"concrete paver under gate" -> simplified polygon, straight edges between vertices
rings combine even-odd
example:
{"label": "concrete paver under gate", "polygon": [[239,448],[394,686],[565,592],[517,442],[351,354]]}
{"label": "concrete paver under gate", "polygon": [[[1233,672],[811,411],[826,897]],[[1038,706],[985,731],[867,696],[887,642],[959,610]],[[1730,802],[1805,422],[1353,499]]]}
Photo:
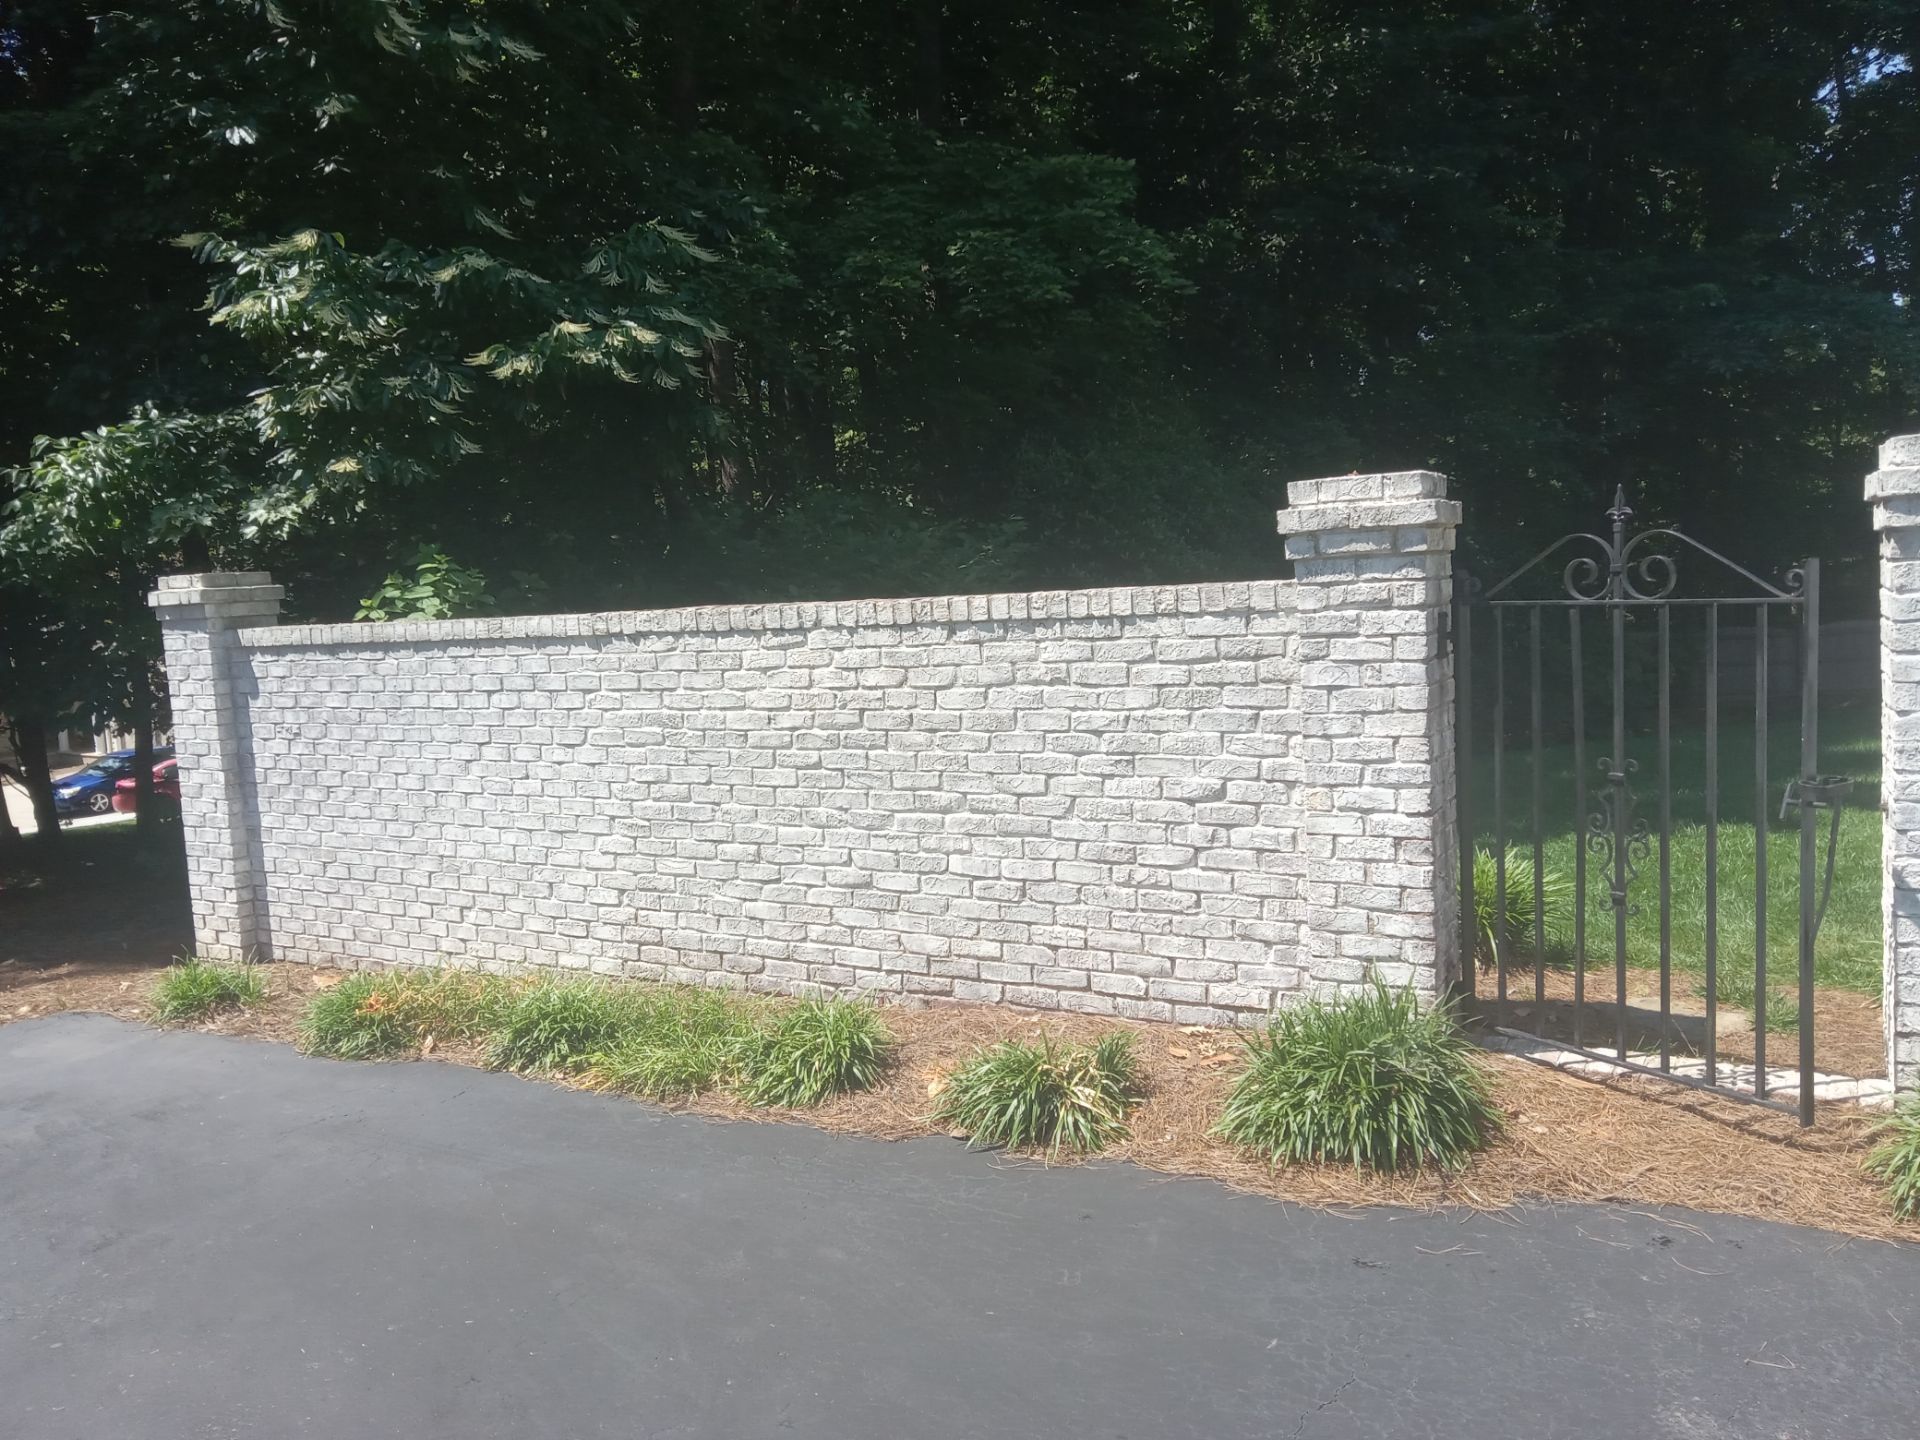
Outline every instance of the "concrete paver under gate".
{"label": "concrete paver under gate", "polygon": [[721,1124],[447,1065],[336,1065],[270,1045],[67,1016],[0,1027],[0,1431],[17,1440],[254,1436],[565,1437],[1135,1437],[1503,1437],[1574,1436],[1910,1438],[1920,1353],[1920,1252],[1746,1220],[1563,1206],[1497,1216],[1305,1212],[1127,1167],[1023,1168],[937,1140],[884,1145],[780,1125]]}

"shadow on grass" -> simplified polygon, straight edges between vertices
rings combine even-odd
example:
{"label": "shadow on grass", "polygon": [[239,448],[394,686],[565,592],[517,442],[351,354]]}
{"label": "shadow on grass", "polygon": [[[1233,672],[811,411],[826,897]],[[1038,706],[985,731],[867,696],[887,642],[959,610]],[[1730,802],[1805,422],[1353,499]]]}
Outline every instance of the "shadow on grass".
{"label": "shadow on grass", "polygon": [[169,961],[191,945],[191,924],[184,853],[179,825],[162,825],[142,835],[134,824],[69,829],[51,848],[27,844],[0,858],[0,964],[39,968],[68,964],[154,964]]}

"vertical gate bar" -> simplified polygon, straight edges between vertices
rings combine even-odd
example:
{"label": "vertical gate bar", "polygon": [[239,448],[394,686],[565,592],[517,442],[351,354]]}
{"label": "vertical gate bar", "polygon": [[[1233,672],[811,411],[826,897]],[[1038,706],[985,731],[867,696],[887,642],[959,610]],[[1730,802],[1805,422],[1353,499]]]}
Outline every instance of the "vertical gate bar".
{"label": "vertical gate bar", "polygon": [[1718,612],[1718,602],[1707,605],[1705,665],[1705,864],[1705,1063],[1707,1084],[1717,1086],[1717,962],[1718,922],[1717,900],[1718,792]]}
{"label": "vertical gate bar", "polygon": [[1573,752],[1575,808],[1573,833],[1576,872],[1574,898],[1574,1044],[1584,1047],[1584,987],[1586,900],[1585,843],[1586,833],[1584,676],[1581,645],[1582,631],[1580,607],[1574,606],[1568,609],[1572,674]]}
{"label": "vertical gate bar", "polygon": [[1454,594],[1457,765],[1456,794],[1461,902],[1461,991],[1470,997],[1476,990],[1478,933],[1474,877],[1475,861],[1473,810],[1472,677],[1470,578],[1464,570],[1456,572]]}
{"label": "vertical gate bar", "polygon": [[[1799,1120],[1803,1127],[1814,1124],[1814,994],[1816,933],[1815,882],[1816,813],[1803,796],[1800,806],[1799,943]],[[1818,559],[1809,558],[1803,565],[1803,591],[1801,652],[1801,733],[1800,776],[1804,787],[1816,781],[1818,760],[1818,643],[1820,619]]]}
{"label": "vertical gate bar", "polygon": [[1536,1028],[1543,1027],[1545,1011],[1544,873],[1543,826],[1543,741],[1541,651],[1541,606],[1536,604],[1530,608],[1529,621],[1531,712],[1531,828],[1533,873],[1534,1001],[1533,1022]]}
{"label": "vertical gate bar", "polygon": [[1755,1094],[1764,1099],[1767,1093],[1766,1052],[1766,961],[1768,838],[1768,771],[1769,611],[1764,603],[1755,606],[1755,893],[1756,897],[1754,1014]]}
{"label": "vertical gate bar", "polygon": [[1609,605],[1612,627],[1612,726],[1613,755],[1609,779],[1612,790],[1613,845],[1612,852],[1612,900],[1614,917],[1616,1053],[1622,1059],[1627,1055],[1627,908],[1629,832],[1625,711],[1625,603],[1623,593],[1615,596]]}
{"label": "vertical gate bar", "polygon": [[1658,727],[1660,803],[1659,812],[1659,889],[1660,1019],[1660,1067],[1663,1072],[1671,1067],[1670,1040],[1672,1009],[1671,959],[1671,762],[1670,607],[1661,604],[1658,611]]}
{"label": "vertical gate bar", "polygon": [[1504,732],[1505,716],[1504,673],[1505,664],[1504,610],[1494,610],[1495,630],[1495,697],[1492,745],[1493,789],[1493,842],[1496,889],[1493,903],[1496,989],[1501,1025],[1511,1025],[1511,1017],[1508,1011],[1506,844],[1504,826]]}

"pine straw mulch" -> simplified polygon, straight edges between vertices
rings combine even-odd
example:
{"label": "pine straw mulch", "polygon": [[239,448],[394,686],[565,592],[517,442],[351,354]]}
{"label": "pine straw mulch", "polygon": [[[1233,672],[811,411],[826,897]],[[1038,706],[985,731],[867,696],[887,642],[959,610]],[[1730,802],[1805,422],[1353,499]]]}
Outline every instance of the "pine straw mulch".
{"label": "pine straw mulch", "polygon": [[[1166,1174],[1199,1176],[1278,1201],[1333,1208],[1383,1204],[1497,1211],[1522,1200],[1605,1202],[1743,1215],[1889,1241],[1920,1239],[1920,1229],[1893,1221],[1882,1193],[1859,1169],[1875,1117],[1845,1105],[1823,1106],[1819,1126],[1805,1133],[1788,1116],[1645,1080],[1584,1081],[1503,1054],[1484,1057],[1507,1126],[1499,1139],[1459,1173],[1384,1177],[1339,1166],[1296,1166],[1275,1170],[1212,1138],[1208,1132],[1237,1071],[1240,1041],[1233,1031],[967,1006],[887,1009],[897,1046],[882,1085],[805,1112],[769,1112],[712,1094],[673,1108],[720,1119],[810,1125],[832,1132],[895,1140],[946,1133],[926,1119],[939,1079],[971,1051],[1006,1038],[1089,1040],[1120,1023],[1134,1031],[1148,1095],[1132,1116],[1132,1138],[1102,1155]],[[75,1009],[143,1020],[154,968],[88,964],[31,968],[0,964],[0,1023]],[[270,992],[265,1005],[216,1017],[195,1029],[286,1043],[296,1040],[299,1015],[312,995],[345,977],[343,972],[276,963],[262,967]],[[432,1059],[478,1065],[479,1047],[441,1045]]]}

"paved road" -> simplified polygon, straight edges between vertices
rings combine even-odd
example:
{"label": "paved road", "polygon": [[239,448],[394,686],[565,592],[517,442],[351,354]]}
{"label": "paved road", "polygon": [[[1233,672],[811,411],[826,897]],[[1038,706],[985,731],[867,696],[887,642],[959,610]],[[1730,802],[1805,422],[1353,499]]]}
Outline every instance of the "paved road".
{"label": "paved road", "polygon": [[809,1437],[831,1440],[1416,1437],[1912,1438],[1920,1372],[1920,1253],[1755,1222],[1641,1215],[1577,1206],[1501,1220],[1371,1212],[1349,1217],[1303,1212],[1118,1166],[1047,1171],[1005,1165],[944,1140],[885,1145],[774,1125],[723,1125],[446,1065],[337,1065],[283,1048],[72,1015],[0,1027],[0,1430],[14,1440],[207,1437]]}

